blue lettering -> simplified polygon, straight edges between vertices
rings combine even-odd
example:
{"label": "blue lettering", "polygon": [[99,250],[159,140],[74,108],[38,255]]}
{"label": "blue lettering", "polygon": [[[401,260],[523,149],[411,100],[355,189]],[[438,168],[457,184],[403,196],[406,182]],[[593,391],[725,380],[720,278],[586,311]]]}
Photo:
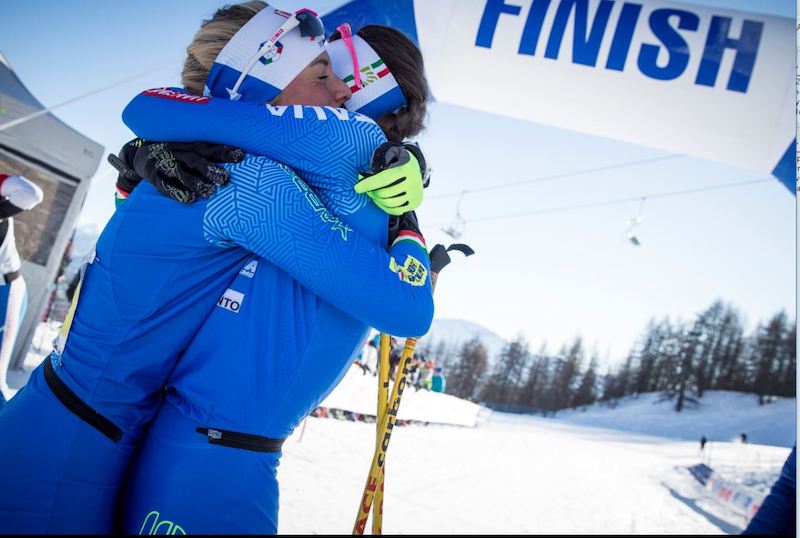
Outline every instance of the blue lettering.
{"label": "blue lettering", "polygon": [[494,35],[500,15],[504,13],[518,16],[522,7],[505,4],[504,0],[488,0],[479,26],[476,38],[475,45],[480,47],[491,48]]}
{"label": "blue lettering", "polygon": [[697,84],[714,87],[716,81],[723,53],[726,48],[734,49],[736,53],[732,71],[726,89],[743,93],[747,90],[756,59],[764,23],[748,20],[743,21],[741,36],[738,40],[728,37],[732,19],[725,17],[713,16],[696,80]]}
{"label": "blue lettering", "polygon": [[642,6],[637,4],[633,4],[625,3],[622,8],[615,33],[612,41],[606,66],[607,69],[622,71],[625,65],[635,29]]}
{"label": "blue lettering", "polygon": [[613,4],[613,0],[601,0],[590,31],[587,38],[588,6],[588,0],[562,0],[557,11],[545,53],[545,57],[557,60],[567,22],[574,7],[575,15],[573,38],[573,63],[591,66],[596,64],[597,58]]}
{"label": "blue lettering", "polygon": [[651,30],[667,49],[668,53],[668,61],[664,67],[659,67],[657,63],[658,54],[661,47],[657,45],[647,44],[642,45],[638,59],[638,66],[642,73],[649,77],[660,80],[672,80],[680,76],[684,72],[689,61],[689,51],[687,43],[669,23],[670,17],[678,17],[678,29],[696,31],[699,26],[699,17],[691,12],[673,9],[659,9],[652,12],[649,19]]}
{"label": "blue lettering", "polygon": [[544,20],[551,0],[535,0],[532,5],[527,18],[518,52],[520,54],[535,55],[536,49],[541,32]]}

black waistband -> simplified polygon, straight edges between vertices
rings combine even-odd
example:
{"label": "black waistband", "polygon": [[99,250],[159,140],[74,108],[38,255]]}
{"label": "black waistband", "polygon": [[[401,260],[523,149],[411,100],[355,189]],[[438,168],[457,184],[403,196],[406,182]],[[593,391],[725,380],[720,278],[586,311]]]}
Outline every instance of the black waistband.
{"label": "black waistband", "polygon": [[197,432],[208,436],[209,443],[258,452],[279,452],[286,438],[282,438],[278,439],[255,435],[218,429],[197,427]]}
{"label": "black waistband", "polygon": [[4,274],[3,277],[5,284],[9,284],[13,281],[17,279],[21,274],[20,270],[10,272]]}
{"label": "black waistband", "polygon": [[55,372],[51,359],[48,356],[45,361],[44,377],[49,387],[57,398],[68,410],[112,440],[112,441],[117,442],[123,437],[123,431],[107,418],[97,412],[79,398],[58,376]]}

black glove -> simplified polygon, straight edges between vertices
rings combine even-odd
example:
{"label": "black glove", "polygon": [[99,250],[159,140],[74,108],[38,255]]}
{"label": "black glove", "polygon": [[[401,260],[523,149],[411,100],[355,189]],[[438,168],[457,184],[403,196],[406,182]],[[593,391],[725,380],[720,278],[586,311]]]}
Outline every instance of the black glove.
{"label": "black glove", "polygon": [[135,139],[124,145],[119,156],[109,155],[108,160],[119,172],[117,183],[119,189],[129,194],[144,177],[162,193],[175,200],[185,203],[192,203],[199,197],[208,197],[213,193],[215,185],[225,185],[229,179],[229,171],[212,163],[220,162],[237,163],[244,159],[244,152],[240,149],[225,145],[202,142],[183,143],[171,142],[150,142],[139,139]]}
{"label": "black glove", "polygon": [[419,228],[418,220],[414,211],[410,211],[399,216],[390,216],[388,224],[388,245],[391,245],[397,237],[401,231],[406,230],[413,232],[418,235],[423,236]]}
{"label": "black glove", "polygon": [[444,247],[444,245],[440,244],[435,245],[429,252],[431,272],[437,274],[446,266],[451,262],[449,251],[456,250],[468,257],[474,254],[474,250],[466,244],[456,243],[458,244],[452,244],[448,247]]}
{"label": "black glove", "polygon": [[431,272],[438,274],[445,266],[449,264],[451,260],[446,248],[441,244],[436,244],[430,252],[429,252]]}
{"label": "black glove", "polygon": [[400,143],[391,141],[387,141],[379,146],[374,152],[371,163],[372,168],[371,173],[375,174],[398,164],[398,162],[403,160],[402,149],[408,150],[418,161],[423,181],[423,188],[428,188],[430,181],[430,170],[423,154],[417,143]]}

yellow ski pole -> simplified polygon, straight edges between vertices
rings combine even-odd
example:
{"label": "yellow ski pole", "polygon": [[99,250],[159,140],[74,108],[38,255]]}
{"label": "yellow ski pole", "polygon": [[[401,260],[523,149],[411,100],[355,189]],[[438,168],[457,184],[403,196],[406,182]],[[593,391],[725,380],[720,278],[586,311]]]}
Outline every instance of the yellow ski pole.
{"label": "yellow ski pole", "polygon": [[[417,338],[407,338],[398,366],[387,409],[383,417],[379,417],[379,443],[376,447],[371,464],[370,471],[363,492],[353,530],[353,535],[363,535],[372,505],[379,485],[380,475],[384,467],[386,454],[399,409],[400,399],[404,391],[409,370],[408,366],[417,344]],[[431,280],[432,288],[434,290],[439,271],[451,261],[446,251],[453,250],[459,250],[467,256],[474,254],[473,250],[465,244],[455,244],[446,248],[442,245],[436,245],[431,251]]]}
{"label": "yellow ski pole", "polygon": [[367,520],[379,485],[381,473],[385,463],[385,457],[392,431],[395,424],[401,396],[405,388],[408,371],[409,357],[413,354],[417,339],[413,338],[407,338],[400,361],[386,412],[379,422],[380,439],[375,451],[371,465],[371,469],[363,493],[355,525],[353,530],[353,534],[363,535]]}
{"label": "yellow ski pole", "polygon": [[[386,413],[388,405],[389,369],[390,342],[391,338],[388,334],[382,333],[380,337],[380,351],[378,373],[378,395],[376,427],[376,448],[380,441],[380,422]],[[373,504],[372,529],[374,535],[378,535],[382,534],[383,499],[385,476],[385,467],[381,469],[378,486]]]}

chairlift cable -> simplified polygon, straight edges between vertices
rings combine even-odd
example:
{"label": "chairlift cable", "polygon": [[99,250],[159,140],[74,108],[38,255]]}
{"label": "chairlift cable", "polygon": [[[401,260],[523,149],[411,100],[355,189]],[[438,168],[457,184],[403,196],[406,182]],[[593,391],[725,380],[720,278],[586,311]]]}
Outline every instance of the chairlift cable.
{"label": "chairlift cable", "polygon": [[0,125],[0,131],[8,129],[51,112],[56,109],[93,95],[121,85],[150,74],[178,65],[176,61],[168,63],[139,73],[127,78],[102,87],[72,98],[57,104],[7,122]]}
{"label": "chairlift cable", "polygon": [[[733,183],[723,184],[684,190],[642,195],[633,197],[590,203],[536,210],[527,212],[503,214],[480,218],[475,218],[469,219],[469,223],[482,222],[528,216],[532,216],[546,214],[553,214],[570,211],[630,203],[645,198],[653,199],[680,196],[698,193],[739,187],[761,183],[774,182],[774,177],[770,177]],[[435,223],[431,226],[438,226]]]}
{"label": "chairlift cable", "polygon": [[426,199],[430,200],[450,197],[467,193],[480,192],[515,187],[521,185],[545,181],[567,177],[605,171],[613,170],[627,167],[673,159],[686,156],[682,154],[675,154],[627,162],[562,173],[512,182],[465,190],[458,191],[426,197]]}

